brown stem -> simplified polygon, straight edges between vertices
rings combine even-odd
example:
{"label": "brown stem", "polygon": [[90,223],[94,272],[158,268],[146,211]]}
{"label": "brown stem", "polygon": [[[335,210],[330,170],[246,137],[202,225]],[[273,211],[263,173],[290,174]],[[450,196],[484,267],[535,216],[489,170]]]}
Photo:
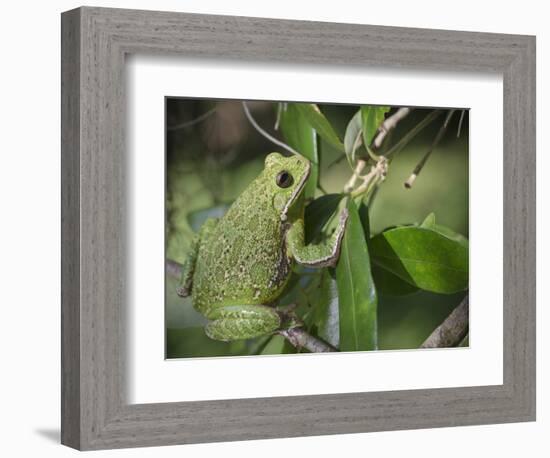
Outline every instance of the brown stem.
{"label": "brown stem", "polygon": [[469,297],[467,294],[466,296],[459,305],[451,313],[432,333],[424,342],[419,348],[439,348],[454,347],[460,344],[468,332],[469,324]]}
{"label": "brown stem", "polygon": [[407,116],[408,116],[412,109],[405,107],[400,108],[393,114],[384,120],[384,122],[379,126],[378,133],[372,142],[372,147],[376,149],[380,148],[384,140],[390,131],[394,129],[401,120]]}
{"label": "brown stem", "polygon": [[408,131],[399,141],[386,151],[385,150],[384,155],[388,157],[398,152],[414,138],[418,134],[433,121],[443,113],[443,110],[434,110],[420,121],[417,125]]}
{"label": "brown stem", "polygon": [[203,121],[216,112],[216,107],[214,107],[196,118],[186,122],[183,122],[179,124],[167,127],[167,131],[172,131],[182,129],[199,123]]}
{"label": "brown stem", "polygon": [[410,189],[417,177],[419,175],[433,151],[439,143],[444,134],[447,129],[449,123],[452,116],[456,110],[449,110],[449,111],[443,124],[439,130],[431,145],[429,149],[422,158],[404,184],[405,188]]}
{"label": "brown stem", "polygon": [[259,125],[250,112],[249,108],[246,101],[242,101],[243,110],[248,120],[258,133],[273,143],[279,146],[296,155],[301,156],[299,152],[295,150],[287,144],[279,140],[272,136]]}
{"label": "brown stem", "polygon": [[323,341],[311,335],[301,328],[291,328],[291,329],[279,331],[279,334],[289,341],[296,349],[305,348],[313,353],[330,352],[336,352],[336,349]]}
{"label": "brown stem", "polygon": [[348,181],[344,186],[344,193],[347,193],[352,191],[356,184],[357,180],[367,164],[366,160],[360,158],[357,162],[356,166],[352,175]]}

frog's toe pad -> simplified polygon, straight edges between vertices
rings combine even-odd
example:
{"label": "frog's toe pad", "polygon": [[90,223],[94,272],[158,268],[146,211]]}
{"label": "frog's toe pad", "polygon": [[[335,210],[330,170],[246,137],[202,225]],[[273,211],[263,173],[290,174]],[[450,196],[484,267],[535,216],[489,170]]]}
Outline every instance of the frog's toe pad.
{"label": "frog's toe pad", "polygon": [[191,292],[189,287],[185,286],[179,286],[176,288],[176,292],[178,296],[183,297],[189,297]]}

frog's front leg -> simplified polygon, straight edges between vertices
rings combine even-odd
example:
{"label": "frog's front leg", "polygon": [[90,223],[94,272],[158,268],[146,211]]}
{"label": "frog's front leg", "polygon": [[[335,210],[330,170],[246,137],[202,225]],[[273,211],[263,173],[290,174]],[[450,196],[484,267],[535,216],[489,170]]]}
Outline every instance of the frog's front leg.
{"label": "frog's front leg", "polygon": [[316,245],[305,245],[304,236],[304,223],[302,219],[296,220],[287,232],[287,249],[296,262],[303,265],[313,267],[320,267],[335,266],[339,256],[341,243],[344,233],[348,216],[348,211],[345,207],[340,214],[339,223],[335,231],[330,238],[326,242]]}
{"label": "frog's front leg", "polygon": [[281,318],[278,312],[272,307],[261,305],[233,305],[210,309],[205,315],[211,320],[205,328],[205,332],[211,339],[223,341],[228,341],[253,338],[272,333],[278,330],[281,325]]}
{"label": "frog's front leg", "polygon": [[209,234],[216,225],[218,220],[213,218],[206,220],[197,234],[193,238],[186,258],[181,268],[181,272],[180,283],[176,291],[179,296],[186,297],[191,294],[192,283],[201,240]]}

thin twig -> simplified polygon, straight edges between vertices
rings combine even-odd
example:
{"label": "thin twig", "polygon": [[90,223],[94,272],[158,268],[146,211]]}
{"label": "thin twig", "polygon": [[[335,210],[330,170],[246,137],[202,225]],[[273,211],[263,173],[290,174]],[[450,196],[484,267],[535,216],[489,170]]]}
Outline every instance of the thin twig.
{"label": "thin twig", "polygon": [[373,140],[371,146],[375,149],[379,149],[381,146],[384,140],[390,131],[393,130],[402,119],[409,115],[412,110],[411,108],[403,107],[400,108],[393,114],[384,120],[378,129],[378,133]]}
{"label": "thin twig", "polygon": [[166,127],[168,131],[172,131],[182,129],[194,125],[203,121],[216,112],[216,107],[214,107],[196,118],[192,120],[180,123],[180,124]]}
{"label": "thin twig", "polygon": [[[410,108],[400,108],[393,114],[384,120],[384,122],[379,126],[377,135],[374,138],[370,146],[366,148],[367,153],[371,154],[373,150],[379,149],[388,134],[396,127],[398,123],[408,115],[413,110]],[[329,169],[348,157],[347,154],[343,154],[331,162],[328,166]],[[377,160],[378,156],[373,158],[373,160]],[[354,144],[354,150],[356,147]],[[383,154],[387,156],[387,153]]]}
{"label": "thin twig", "polygon": [[352,175],[348,181],[344,186],[343,191],[344,189],[344,193],[348,193],[352,191],[356,184],[356,183],[367,164],[366,160],[362,159],[359,159],[356,164],[355,168]]}
{"label": "thin twig", "polygon": [[431,155],[434,150],[439,143],[441,139],[446,131],[450,120],[452,116],[456,110],[449,110],[443,124],[440,128],[429,149],[422,158],[416,166],[411,174],[404,184],[405,188],[410,189]]}
{"label": "thin twig", "polygon": [[291,328],[291,329],[279,331],[278,334],[282,336],[290,342],[297,349],[305,348],[313,353],[332,352],[336,352],[336,349],[325,342],[309,334],[302,328]]}
{"label": "thin twig", "polygon": [[468,332],[469,324],[469,296],[467,295],[462,301],[451,313],[432,333],[419,348],[439,348],[454,347],[460,344]]}
{"label": "thin twig", "polygon": [[462,110],[461,113],[458,126],[457,133],[457,138],[461,137],[460,136],[462,126],[464,117],[465,115],[466,110]]}
{"label": "thin twig", "polygon": [[287,109],[286,108],[287,104],[283,102],[279,102],[277,105],[277,112],[276,119],[274,127],[274,131],[278,131],[282,116],[282,112]]}
{"label": "thin twig", "polygon": [[242,101],[243,108],[246,116],[249,121],[252,125],[260,134],[273,143],[285,149],[293,154],[302,155],[288,145],[272,136],[263,129],[259,125],[254,118],[253,118],[245,101]]}
{"label": "thin twig", "polygon": [[440,115],[444,111],[440,110],[434,110],[429,114],[421,121],[414,127],[409,131],[394,145],[386,152],[384,154],[385,156],[389,156],[399,151],[410,141],[422,130]]}
{"label": "thin twig", "polygon": [[372,166],[370,172],[365,175],[358,177],[364,182],[355,189],[350,192],[351,197],[356,197],[360,195],[367,194],[379,183],[385,180],[387,172],[387,167],[388,161],[384,156],[380,156],[378,161],[377,161],[376,165]]}

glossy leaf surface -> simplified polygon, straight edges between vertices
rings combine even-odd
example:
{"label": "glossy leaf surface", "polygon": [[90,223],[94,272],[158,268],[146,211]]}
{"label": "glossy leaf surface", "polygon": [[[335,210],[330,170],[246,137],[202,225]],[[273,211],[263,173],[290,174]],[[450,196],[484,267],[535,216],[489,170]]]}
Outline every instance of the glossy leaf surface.
{"label": "glossy leaf surface", "polygon": [[371,142],[372,142],[380,124],[384,121],[385,114],[390,110],[390,107],[384,106],[362,106],[360,111],[361,115],[363,139],[365,146],[370,146]]}
{"label": "glossy leaf surface", "polygon": [[305,118],[294,103],[284,104],[280,114],[280,128],[286,143],[310,161],[311,165],[311,173],[305,188],[304,194],[306,199],[314,197],[317,188],[319,176],[319,163],[317,139],[316,131]]}
{"label": "glossy leaf surface", "polygon": [[377,294],[371,274],[369,255],[363,227],[355,203],[350,199],[347,205],[349,216],[345,234],[342,241],[340,257],[336,269],[336,277],[338,289],[339,305],[340,351],[377,350]]}
{"label": "glossy leaf surface", "polygon": [[387,270],[408,283],[421,289],[438,293],[448,294],[468,289],[468,248],[463,243],[451,239],[433,230],[416,226],[403,226],[384,231],[371,239],[370,246],[373,263],[382,268]]}
{"label": "glossy leaf surface", "polygon": [[343,196],[342,194],[327,194],[317,198],[306,206],[304,219],[305,223],[305,238],[306,244],[311,243],[320,233],[331,217],[337,210],[340,202]]}
{"label": "glossy leaf surface", "polygon": [[344,152],[344,146],[338,135],[330,123],[320,110],[316,104],[304,103],[296,103],[294,105],[309,123],[323,139],[329,143],[339,151]]}

